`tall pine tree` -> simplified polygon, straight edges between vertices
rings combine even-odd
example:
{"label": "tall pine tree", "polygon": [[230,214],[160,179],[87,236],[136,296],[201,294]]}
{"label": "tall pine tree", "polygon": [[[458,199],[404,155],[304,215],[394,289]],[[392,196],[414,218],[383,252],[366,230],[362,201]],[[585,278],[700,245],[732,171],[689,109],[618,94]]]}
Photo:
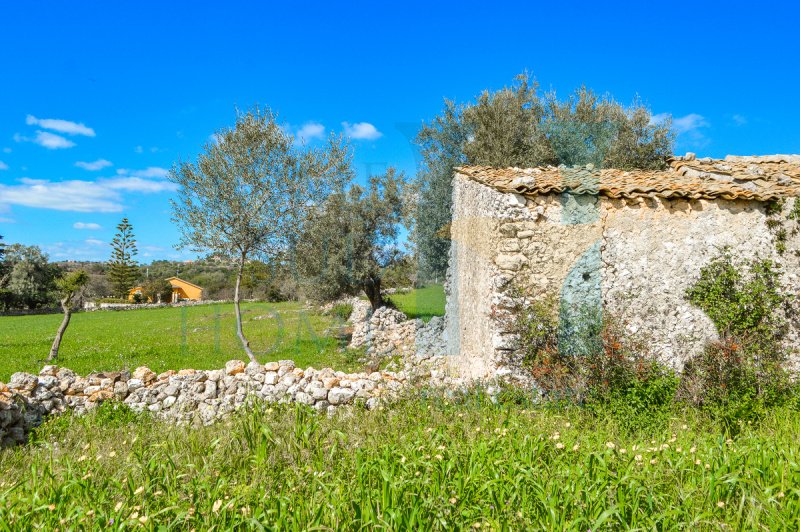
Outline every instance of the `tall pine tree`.
{"label": "tall pine tree", "polygon": [[126,298],[130,289],[134,286],[138,276],[138,267],[134,258],[138,252],[133,232],[133,227],[129,222],[127,218],[123,218],[121,222],[117,227],[117,232],[111,244],[112,248],[111,258],[109,262],[109,271],[108,275],[115,297]]}

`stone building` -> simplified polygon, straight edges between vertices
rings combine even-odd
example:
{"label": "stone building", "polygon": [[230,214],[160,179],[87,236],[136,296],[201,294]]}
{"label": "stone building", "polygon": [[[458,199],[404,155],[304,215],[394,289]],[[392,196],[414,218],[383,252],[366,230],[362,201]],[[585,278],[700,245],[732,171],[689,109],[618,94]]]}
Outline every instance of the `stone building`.
{"label": "stone building", "polygon": [[701,268],[727,247],[739,258],[772,258],[781,264],[785,285],[797,288],[800,265],[796,220],[789,214],[800,191],[800,156],[736,157],[716,160],[690,155],[672,158],[664,171],[624,171],[609,169],[547,167],[528,169],[510,168],[500,169],[474,166],[457,168],[453,183],[452,242],[448,275],[446,333],[451,364],[463,377],[480,378],[510,371],[509,360],[514,340],[498,317],[508,311],[510,287],[522,286],[536,297],[597,308],[623,320],[630,333],[647,341],[655,355],[677,367],[717,336],[714,325],[702,311],[685,300],[686,289],[698,278]]}

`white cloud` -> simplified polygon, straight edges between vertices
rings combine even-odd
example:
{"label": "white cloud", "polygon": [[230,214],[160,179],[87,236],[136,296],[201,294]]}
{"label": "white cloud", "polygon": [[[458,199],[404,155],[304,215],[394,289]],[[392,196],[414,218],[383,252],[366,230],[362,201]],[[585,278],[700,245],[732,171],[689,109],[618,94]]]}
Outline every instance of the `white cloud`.
{"label": "white cloud", "polygon": [[47,132],[37,131],[36,136],[32,138],[17,134],[13,135],[16,142],[32,142],[40,145],[48,149],[59,149],[70,148],[76,145],[75,143],[62,136]]}
{"label": "white cloud", "polygon": [[12,151],[12,149],[8,147],[4,147],[2,151],[5,153],[11,153]]}
{"label": "white cloud", "polygon": [[0,161],[0,170],[8,170],[8,165],[2,161]]}
{"label": "white cloud", "polygon": [[142,146],[136,146],[134,149],[135,152],[139,154],[143,153],[144,150]]}
{"label": "white cloud", "polygon": [[96,132],[93,129],[86,126],[82,123],[78,123],[70,121],[57,119],[38,119],[32,115],[27,115],[26,120],[26,124],[31,125],[36,125],[42,128],[51,130],[70,135],[80,135],[94,137]]}
{"label": "white cloud", "polygon": [[737,126],[742,126],[747,124],[748,122],[747,118],[742,115],[738,114],[733,114],[732,118],[734,122]]}
{"label": "white cloud", "polygon": [[119,177],[101,181],[101,183],[110,190],[122,190],[130,192],[150,193],[154,193],[177,190],[177,186],[173,183],[168,181],[143,179],[139,177]]}
{"label": "white cloud", "polygon": [[138,177],[123,176],[118,177],[99,179],[95,181],[71,180],[58,182],[22,178],[17,185],[0,185],[0,208],[4,205],[16,205],[28,207],[77,212],[119,212],[123,210],[121,192],[148,194],[173,191],[177,188],[175,184],[162,180],[149,180]]}
{"label": "white cloud", "polygon": [[383,135],[373,124],[366,122],[362,122],[351,124],[347,122],[341,122],[346,135],[354,139],[373,140],[379,139]]}
{"label": "white cloud", "polygon": [[692,113],[681,117],[673,119],[673,126],[678,134],[691,132],[709,126],[709,124],[702,115]]}
{"label": "white cloud", "polygon": [[159,167],[148,167],[148,168],[139,170],[125,169],[118,169],[117,174],[121,176],[127,176],[145,178],[165,178],[169,174],[169,170]]}
{"label": "white cloud", "polygon": [[99,159],[92,162],[86,162],[80,161],[75,163],[75,166],[82,168],[89,171],[97,171],[102,169],[113,165],[110,161],[103,159]]}
{"label": "white cloud", "polygon": [[73,228],[83,230],[97,230],[102,229],[100,225],[96,223],[75,222],[73,225]]}
{"label": "white cloud", "polygon": [[300,127],[295,136],[302,141],[307,142],[317,138],[323,138],[325,133],[325,127],[321,123],[315,122],[308,122],[301,127]]}
{"label": "white cloud", "polygon": [[106,244],[106,243],[100,240],[96,239],[86,239],[84,242],[87,244],[94,246],[102,246]]}

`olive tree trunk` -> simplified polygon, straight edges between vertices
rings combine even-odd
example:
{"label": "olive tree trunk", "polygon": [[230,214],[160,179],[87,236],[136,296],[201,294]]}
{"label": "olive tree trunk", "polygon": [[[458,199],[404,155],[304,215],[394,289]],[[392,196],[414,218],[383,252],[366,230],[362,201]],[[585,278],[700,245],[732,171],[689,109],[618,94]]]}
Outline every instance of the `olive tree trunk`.
{"label": "olive tree trunk", "polygon": [[378,278],[370,278],[365,284],[363,288],[371,304],[373,312],[384,305],[384,301],[381,294],[381,280]]}
{"label": "olive tree trunk", "polygon": [[61,305],[64,313],[64,317],[61,324],[58,329],[51,348],[49,355],[45,361],[50,362],[56,360],[63,336],[70,322],[72,310],[71,305],[71,297],[67,296],[61,300]]}
{"label": "olive tree trunk", "polygon": [[234,299],[234,305],[236,320],[237,335],[247,355],[252,362],[257,362],[257,361],[250,347],[248,339],[244,335],[243,331],[240,304],[240,288],[245,261],[245,254],[242,254],[240,259],[235,286]]}

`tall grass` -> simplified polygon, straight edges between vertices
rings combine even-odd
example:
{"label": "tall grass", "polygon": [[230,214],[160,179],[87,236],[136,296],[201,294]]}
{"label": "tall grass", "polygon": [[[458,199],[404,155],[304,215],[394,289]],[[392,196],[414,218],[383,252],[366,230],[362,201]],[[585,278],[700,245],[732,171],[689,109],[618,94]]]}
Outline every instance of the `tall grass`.
{"label": "tall grass", "polygon": [[644,529],[796,529],[800,523],[800,452],[796,444],[800,413],[777,409],[758,427],[746,427],[735,440],[725,440],[715,424],[693,410],[675,415],[653,433],[637,434],[621,429],[612,417],[591,415],[583,409],[537,406],[521,401],[492,402],[477,393],[453,399],[422,395],[377,412],[353,410],[329,418],[299,406],[255,404],[225,422],[206,428],[177,427],[106,405],[92,416],[55,418],[41,428],[31,446],[0,452],[0,528],[123,528],[139,524],[201,530],[225,530],[234,527],[302,530],[313,529],[545,529],[549,530]]}

